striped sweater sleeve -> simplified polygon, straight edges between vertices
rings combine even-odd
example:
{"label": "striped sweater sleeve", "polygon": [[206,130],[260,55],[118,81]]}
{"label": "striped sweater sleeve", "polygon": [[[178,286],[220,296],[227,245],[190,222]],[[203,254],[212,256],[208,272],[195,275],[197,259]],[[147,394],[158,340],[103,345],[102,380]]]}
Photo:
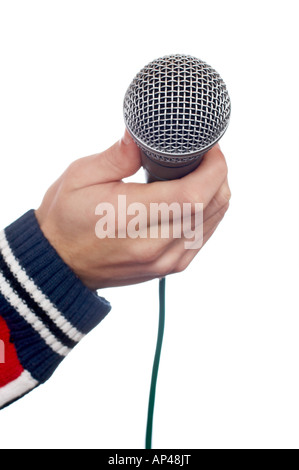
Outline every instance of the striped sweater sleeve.
{"label": "striped sweater sleeve", "polygon": [[87,288],[82,283],[60,257],[44,236],[37,221],[34,211],[31,210],[0,233],[0,409],[16,400],[47,380],[53,373],[59,364],[78,342],[104,318],[110,310],[110,305],[106,300]]}

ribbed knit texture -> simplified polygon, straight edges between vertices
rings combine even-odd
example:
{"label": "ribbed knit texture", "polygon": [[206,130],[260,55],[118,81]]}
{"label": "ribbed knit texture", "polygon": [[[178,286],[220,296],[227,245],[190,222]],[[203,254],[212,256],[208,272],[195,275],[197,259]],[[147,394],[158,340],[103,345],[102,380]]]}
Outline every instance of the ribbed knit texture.
{"label": "ribbed knit texture", "polygon": [[[111,308],[106,300],[87,288],[64,262],[42,233],[32,209],[0,233],[0,321],[0,341],[7,346],[9,329],[9,339],[18,360],[15,372],[11,371],[11,380],[18,377],[23,394],[27,392],[25,384],[30,383],[31,388],[48,379],[61,361],[79,341],[105,317]],[[9,385],[9,380],[3,376],[9,376],[8,364],[5,360],[5,365],[0,364],[0,408],[1,406],[1,388],[6,397],[2,406],[18,397],[8,397],[10,388],[17,389]],[[14,355],[10,346],[10,357]],[[5,340],[1,337],[5,332]]]}

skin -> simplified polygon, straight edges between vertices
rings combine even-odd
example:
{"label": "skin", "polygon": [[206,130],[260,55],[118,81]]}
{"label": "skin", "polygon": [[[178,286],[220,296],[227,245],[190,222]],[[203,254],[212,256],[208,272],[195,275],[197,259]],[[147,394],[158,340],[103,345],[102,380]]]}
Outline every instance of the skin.
{"label": "skin", "polygon": [[[199,202],[203,203],[203,246],[214,232],[227,211],[231,195],[227,178],[227,164],[218,144],[206,153],[200,166],[190,174],[178,180],[146,184],[138,183],[126,183],[121,180],[134,174],[141,166],[140,151],[126,131],[122,139],[104,152],[74,161],[54,184],[49,189],[36,213],[41,229],[46,237],[59,254],[86,286],[93,290],[105,287],[121,286],[143,282],[185,270],[200,249],[185,249],[185,238],[108,238],[100,239],[96,237],[95,226],[100,217],[95,214],[95,207],[101,202],[110,202],[117,208],[117,195],[126,195],[127,204],[135,202],[143,203],[148,209],[151,202],[165,203],[179,202],[181,206],[185,202],[192,203]],[[178,222],[171,219],[171,224]]]}

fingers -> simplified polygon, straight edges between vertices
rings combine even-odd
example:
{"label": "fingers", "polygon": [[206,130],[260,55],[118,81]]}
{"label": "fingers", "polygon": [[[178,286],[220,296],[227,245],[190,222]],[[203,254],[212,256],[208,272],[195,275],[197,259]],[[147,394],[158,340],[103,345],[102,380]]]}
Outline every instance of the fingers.
{"label": "fingers", "polygon": [[168,249],[152,269],[152,271],[160,273],[160,276],[164,276],[168,274],[183,272],[189,265],[201,249],[211,237],[224,217],[225,214],[228,208],[228,202],[204,224],[203,238],[201,247],[196,249],[185,249],[185,240],[183,239],[171,244]]}
{"label": "fingers", "polygon": [[168,239],[164,239],[151,240],[150,244],[144,240],[136,241],[134,248],[134,269],[147,266],[146,271],[153,277],[162,277],[172,273],[180,272],[187,268],[187,267],[202,247],[212,235],[223,218],[228,208],[229,204],[228,202],[219,209],[206,221],[192,230],[192,238],[187,237],[182,233],[180,238],[172,238],[171,235]]}
{"label": "fingers", "polygon": [[225,159],[219,147],[213,147],[204,157],[202,162],[198,168],[188,175],[178,180],[162,181],[142,185],[142,190],[139,184],[130,183],[120,188],[122,194],[126,194],[129,203],[135,200],[142,203],[149,209],[150,204],[157,203],[155,204],[165,203],[169,205],[173,203],[178,203],[181,207],[183,203],[190,203],[194,206],[195,203],[203,203],[205,209],[210,203],[219,191],[219,198],[221,192],[229,194],[229,188],[225,183],[227,179],[227,167]]}
{"label": "fingers", "polygon": [[205,223],[208,220],[224,207],[228,206],[231,197],[231,193],[227,178],[226,179],[212,199],[204,211],[204,219]]}
{"label": "fingers", "polygon": [[[227,168],[225,159],[218,145],[207,152],[198,168],[186,176],[178,180],[159,182],[155,182],[148,185],[142,185],[142,192],[139,185],[135,185],[135,189],[131,192],[139,195],[136,201],[148,205],[154,202],[165,202],[169,204],[173,202],[177,202],[181,204],[184,202],[202,202],[206,208],[224,182],[227,175]],[[140,150],[134,142],[126,130],[123,138],[107,150],[101,153],[80,159],[71,164],[67,172],[67,181],[71,189],[76,189],[103,183],[119,181],[135,173],[141,166]],[[127,188],[123,191],[127,193]]]}
{"label": "fingers", "polygon": [[155,182],[148,185],[143,190],[145,198],[150,202],[158,202],[163,201],[169,204],[175,201],[180,203],[187,202],[193,203],[200,202],[204,204],[205,209],[209,204],[225,182],[227,178],[227,165],[223,154],[217,145],[207,152],[198,168],[183,178],[171,181]]}
{"label": "fingers", "polygon": [[223,154],[218,144],[205,154],[201,163],[196,169],[181,180],[187,189],[188,193],[192,197],[196,198],[197,202],[203,202],[205,207],[208,205],[214,196],[225,181],[227,177],[227,165]]}
{"label": "fingers", "polygon": [[124,136],[112,146],[104,152],[79,159],[73,162],[67,170],[68,180],[73,189],[85,187],[108,182],[118,181],[124,178],[133,175],[140,168],[141,164],[140,150],[129,135],[126,129]]}

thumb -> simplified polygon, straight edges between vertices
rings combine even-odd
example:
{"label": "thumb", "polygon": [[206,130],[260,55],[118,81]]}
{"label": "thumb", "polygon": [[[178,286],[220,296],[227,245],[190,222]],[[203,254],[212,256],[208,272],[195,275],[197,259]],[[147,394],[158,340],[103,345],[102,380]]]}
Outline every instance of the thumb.
{"label": "thumb", "polygon": [[98,154],[96,154],[76,160],[70,167],[74,186],[78,188],[97,184],[121,180],[123,178],[133,175],[141,166],[141,159],[140,150],[131,137],[126,129],[124,135],[124,136],[117,142],[108,149]]}

